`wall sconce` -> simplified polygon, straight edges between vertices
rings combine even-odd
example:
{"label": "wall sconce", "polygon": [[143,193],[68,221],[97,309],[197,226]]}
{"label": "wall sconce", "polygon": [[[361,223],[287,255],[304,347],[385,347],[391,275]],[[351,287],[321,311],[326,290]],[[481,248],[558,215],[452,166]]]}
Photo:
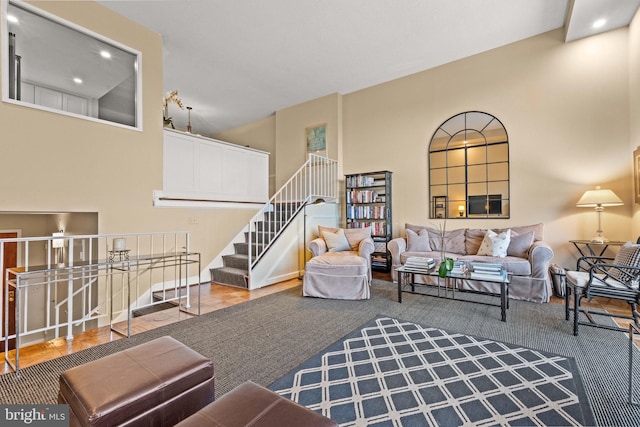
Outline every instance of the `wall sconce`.
{"label": "wall sconce", "polygon": [[463,205],[459,205],[458,207],[459,217],[463,217],[464,216],[465,206]]}
{"label": "wall sconce", "polygon": [[594,207],[597,213],[598,219],[598,225],[597,236],[591,239],[592,242],[601,243],[607,242],[608,240],[603,234],[601,223],[601,214],[605,206],[618,206],[623,205],[623,201],[611,190],[607,189],[602,189],[598,186],[593,190],[586,191],[576,204],[577,207]]}
{"label": "wall sconce", "polygon": [[57,237],[52,240],[52,246],[55,250],[54,259],[57,264],[63,263],[63,259],[64,257],[63,253],[64,249],[64,238],[63,240],[64,232],[62,231],[52,233],[52,237]]}

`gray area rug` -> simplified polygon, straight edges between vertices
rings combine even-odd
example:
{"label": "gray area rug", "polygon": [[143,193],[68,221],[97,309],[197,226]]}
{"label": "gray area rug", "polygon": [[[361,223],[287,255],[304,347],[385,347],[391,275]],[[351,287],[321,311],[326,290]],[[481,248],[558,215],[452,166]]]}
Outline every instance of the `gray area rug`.
{"label": "gray area rug", "polygon": [[418,426],[506,425],[529,426],[533,425],[578,426],[595,423],[574,359],[514,345],[424,326],[402,320],[386,317],[378,317],[359,328],[268,387],[281,395],[335,420],[342,427],[369,425],[382,426]]}
{"label": "gray area rug", "polygon": [[397,318],[446,330],[508,343],[574,358],[579,368],[597,425],[640,425],[640,408],[627,405],[627,368],[628,346],[625,334],[583,326],[578,337],[572,336],[572,323],[564,320],[564,306],[511,301],[507,322],[501,322],[499,308],[417,295],[404,295],[402,304],[397,303],[397,287],[389,282],[373,280],[371,300],[350,301],[303,298],[298,287],[160,328],[22,369],[19,377],[11,373],[0,376],[0,402],[5,404],[16,403],[55,403],[57,394],[59,374],[69,368],[164,335],[170,335],[214,361],[216,376],[216,395],[220,396],[246,380],[267,386],[327,347],[368,321],[380,315]]}

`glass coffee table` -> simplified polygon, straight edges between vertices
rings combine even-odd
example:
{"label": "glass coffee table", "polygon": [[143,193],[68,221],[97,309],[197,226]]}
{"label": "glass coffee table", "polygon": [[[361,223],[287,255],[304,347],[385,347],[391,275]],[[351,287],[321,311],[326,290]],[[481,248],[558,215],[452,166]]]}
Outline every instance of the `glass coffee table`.
{"label": "glass coffee table", "polygon": [[[467,271],[459,273],[448,273],[445,278],[439,278],[437,267],[429,268],[420,268],[403,266],[395,269],[398,274],[398,302],[402,304],[402,294],[407,293],[442,298],[451,299],[473,303],[500,307],[501,311],[501,320],[506,323],[506,311],[509,307],[508,290],[510,278],[509,274],[503,271],[502,274],[493,276],[484,276],[480,279],[475,278],[471,272]],[[497,283],[500,285],[500,293],[495,293],[464,289],[457,289],[459,280],[478,281]],[[498,304],[461,298],[456,298],[456,291],[459,293],[471,293],[499,297],[500,303]],[[437,284],[430,284],[416,283],[415,278],[416,275],[421,275],[437,277]],[[436,294],[425,292],[426,289],[438,289]]]}

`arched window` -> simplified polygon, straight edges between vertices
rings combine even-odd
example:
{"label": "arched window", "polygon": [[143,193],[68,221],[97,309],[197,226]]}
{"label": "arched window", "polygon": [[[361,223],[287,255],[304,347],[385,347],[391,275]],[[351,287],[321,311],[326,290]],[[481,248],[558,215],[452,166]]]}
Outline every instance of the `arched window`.
{"label": "arched window", "polygon": [[495,116],[482,112],[473,111],[458,114],[445,121],[432,136],[429,147],[429,168],[430,218],[510,218],[509,160],[508,137],[505,127]]}

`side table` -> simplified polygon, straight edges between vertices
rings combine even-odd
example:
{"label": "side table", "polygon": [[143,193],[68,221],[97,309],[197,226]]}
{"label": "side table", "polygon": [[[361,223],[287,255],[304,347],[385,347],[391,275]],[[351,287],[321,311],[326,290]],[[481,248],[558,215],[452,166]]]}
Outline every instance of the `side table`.
{"label": "side table", "polygon": [[627,242],[621,241],[616,241],[596,242],[589,240],[569,240],[576,248],[581,255],[582,256],[602,256],[603,254],[609,246],[622,246]]}

